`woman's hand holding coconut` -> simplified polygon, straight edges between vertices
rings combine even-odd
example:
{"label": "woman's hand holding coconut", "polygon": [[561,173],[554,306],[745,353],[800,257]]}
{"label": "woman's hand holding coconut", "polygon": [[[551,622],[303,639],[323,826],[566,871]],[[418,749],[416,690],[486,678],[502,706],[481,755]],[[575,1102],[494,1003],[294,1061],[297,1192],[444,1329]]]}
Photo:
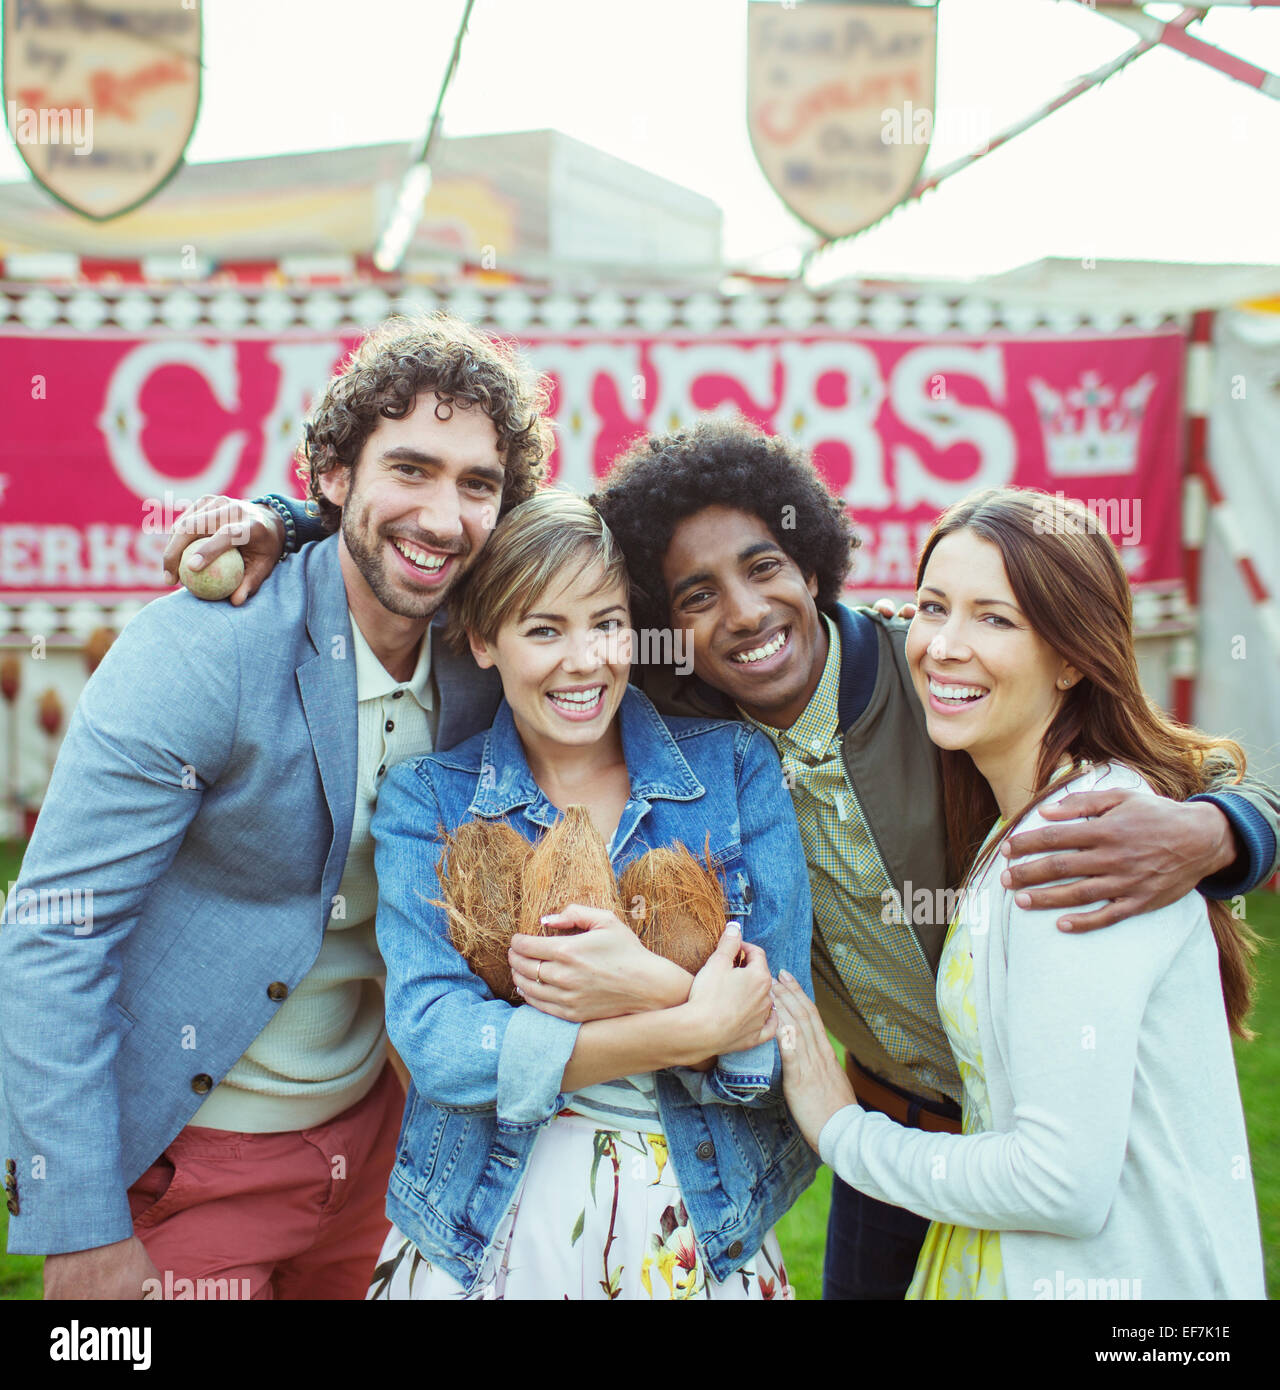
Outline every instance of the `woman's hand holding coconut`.
{"label": "woman's hand holding coconut", "polygon": [[559,936],[535,936],[519,933],[512,937],[508,958],[514,982],[524,1001],[556,1017],[579,1023],[679,1005],[687,999],[693,977],[685,969],[645,948],[632,928],[609,910],[572,904],[559,913],[542,917],[543,926],[566,934]]}
{"label": "woman's hand holding coconut", "polygon": [[742,939],[739,923],[728,923],[716,949],[694,979],[687,1003],[680,1011],[703,1046],[696,1049],[709,1055],[740,1052],[774,1039],[777,1031],[777,1017],[773,1007],[771,974],[764,949]]}

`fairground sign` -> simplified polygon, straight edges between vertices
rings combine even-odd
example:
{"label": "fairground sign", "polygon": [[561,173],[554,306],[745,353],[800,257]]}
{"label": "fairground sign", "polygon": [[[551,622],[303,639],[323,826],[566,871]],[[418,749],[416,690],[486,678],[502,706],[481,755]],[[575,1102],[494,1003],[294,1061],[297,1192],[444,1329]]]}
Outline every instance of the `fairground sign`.
{"label": "fairground sign", "polygon": [[66,0],[8,0],[3,12],[3,93],[6,124],[20,154],[38,183],[68,208],[93,220],[106,220],[128,212],[150,198],[179,167],[195,123],[201,94],[201,0],[130,0],[127,5]]}
{"label": "fairground sign", "polygon": [[760,166],[778,195],[796,216],[827,238],[851,235],[879,220],[910,193],[926,156],[932,132],[937,35],[935,7],[889,0],[878,3],[766,3],[756,0],[749,7],[747,101],[749,134]]}
{"label": "fairground sign", "polygon": [[[686,426],[704,412],[735,412],[810,449],[832,489],[847,502],[863,540],[853,578],[858,588],[912,589],[918,548],[940,511],[977,488],[1015,483],[1084,502],[1113,536],[1134,584],[1167,585],[1179,579],[1183,336],[1175,331],[930,338],[914,334],[850,336],[825,333],[724,336],[681,333],[521,334],[529,358],[552,378],[557,435],[552,476],[560,483],[586,493],[620,450],[642,433]],[[177,514],[204,492],[247,496],[298,489],[293,460],[306,404],[354,343],[355,334],[136,335],[69,331],[0,335],[0,600],[158,592],[164,539]]]}

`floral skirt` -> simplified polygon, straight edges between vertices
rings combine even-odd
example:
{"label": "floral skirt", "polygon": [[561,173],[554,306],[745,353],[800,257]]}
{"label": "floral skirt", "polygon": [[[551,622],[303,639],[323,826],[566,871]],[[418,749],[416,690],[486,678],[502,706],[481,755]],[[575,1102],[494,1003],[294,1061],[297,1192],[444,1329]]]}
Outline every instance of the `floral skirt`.
{"label": "floral skirt", "polygon": [[761,1300],[793,1297],[776,1239],[771,1231],[761,1249],[721,1283],[707,1272],[692,1231],[662,1133],[603,1128],[582,1116],[561,1114],[539,1132],[521,1184],[488,1249],[476,1288],[468,1296],[454,1278],[433,1264],[394,1225],[386,1241],[367,1297],[371,1299],[518,1299]]}

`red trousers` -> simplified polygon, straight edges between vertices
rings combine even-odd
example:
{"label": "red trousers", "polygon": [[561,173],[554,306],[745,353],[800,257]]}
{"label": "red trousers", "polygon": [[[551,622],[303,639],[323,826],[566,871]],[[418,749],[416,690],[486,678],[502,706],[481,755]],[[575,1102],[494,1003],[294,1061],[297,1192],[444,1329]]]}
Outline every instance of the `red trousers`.
{"label": "red trousers", "polygon": [[390,1223],[385,1214],[385,1198],[405,1102],[403,1088],[389,1063],[368,1096],[329,1122],[309,1129],[279,1133],[243,1133],[187,1126],[128,1192],[135,1232],[159,1271],[164,1298],[363,1299]]}

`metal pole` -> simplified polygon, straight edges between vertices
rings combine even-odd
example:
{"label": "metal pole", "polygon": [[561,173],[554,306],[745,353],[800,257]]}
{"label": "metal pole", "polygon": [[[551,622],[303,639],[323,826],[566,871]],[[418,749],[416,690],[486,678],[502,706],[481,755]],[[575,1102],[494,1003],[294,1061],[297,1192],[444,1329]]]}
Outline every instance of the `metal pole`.
{"label": "metal pole", "polygon": [[429,158],[441,119],[444,100],[458,65],[461,48],[475,0],[467,0],[464,9],[428,128],[415,150],[401,184],[393,212],[378,241],[373,257],[376,268],[390,274],[400,266],[417,226],[425,199],[431,185]]}

